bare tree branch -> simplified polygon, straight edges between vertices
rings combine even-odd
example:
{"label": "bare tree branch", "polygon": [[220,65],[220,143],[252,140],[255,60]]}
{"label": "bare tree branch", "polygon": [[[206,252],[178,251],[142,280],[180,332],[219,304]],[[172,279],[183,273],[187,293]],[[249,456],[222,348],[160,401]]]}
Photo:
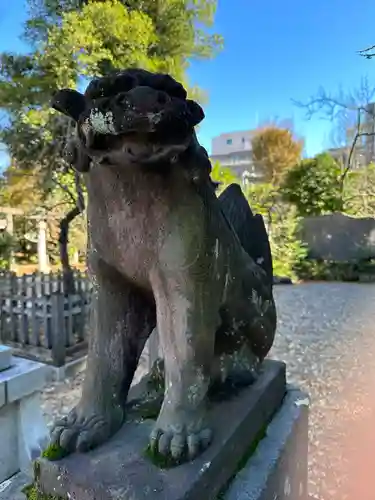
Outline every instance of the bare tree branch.
{"label": "bare tree branch", "polygon": [[368,59],[375,57],[375,52],[370,52],[374,50],[375,50],[375,45],[371,45],[373,46],[370,46],[357,52],[359,55]]}
{"label": "bare tree branch", "polygon": [[[306,104],[299,101],[293,100],[295,105],[306,110],[306,118],[311,119],[313,115],[319,114],[326,119],[346,124],[345,137],[345,142],[348,142],[348,132],[353,132],[350,149],[345,163],[345,167],[343,173],[344,179],[350,167],[358,140],[361,136],[370,136],[374,134],[363,129],[364,117],[370,118],[371,120],[375,120],[374,108],[368,105],[375,101],[375,87],[370,84],[368,78],[362,78],[358,89],[351,92],[345,92],[340,88],[338,92],[334,95],[326,92],[323,88],[320,88],[316,96],[312,97]],[[340,147],[344,146],[341,143]]]}
{"label": "bare tree branch", "polygon": [[68,188],[62,185],[72,197],[76,206],[69,211],[60,223],[60,233],[58,238],[60,249],[60,258],[63,271],[63,280],[64,294],[66,295],[75,293],[75,286],[73,274],[73,271],[70,265],[68,250],[69,237],[69,226],[74,219],[85,210],[83,192],[78,172],[75,172],[75,184],[77,195],[77,199],[73,196]]}
{"label": "bare tree branch", "polygon": [[[367,78],[362,78],[360,86],[355,92],[345,92],[341,89],[334,95],[326,92],[323,88],[320,88],[316,96],[312,97],[307,103],[302,103],[298,101],[293,101],[296,106],[305,109],[307,119],[311,119],[313,115],[321,114],[321,117],[340,124],[345,127],[344,135],[341,139],[339,148],[344,150],[345,144],[351,144],[348,148],[348,154],[343,154],[344,159],[340,179],[339,178],[342,206],[344,203],[344,183],[349,171],[351,170],[356,149],[360,138],[374,136],[374,128],[368,129],[368,125],[375,122],[374,106],[368,106],[374,102],[375,96],[375,87],[370,84]],[[375,46],[367,49],[368,50],[375,49]]]}
{"label": "bare tree branch", "polygon": [[369,137],[370,136],[374,136],[374,133],[370,132],[361,132],[361,113],[359,109],[358,108],[357,119],[357,125],[355,135],[353,139],[347,159],[345,167],[340,178],[342,185],[344,181],[347,174],[351,167],[351,163],[352,159],[358,139],[361,137],[365,136]]}
{"label": "bare tree branch", "polygon": [[306,110],[306,118],[309,119],[314,115],[321,113],[322,117],[331,121],[337,119],[342,113],[349,112],[357,112],[358,109],[365,114],[368,114],[374,117],[373,111],[368,108],[368,104],[372,102],[375,98],[375,87],[371,85],[365,76],[361,81],[359,88],[355,91],[345,93],[341,87],[335,95],[326,92],[322,87],[318,90],[317,95],[313,97],[306,103],[292,99],[292,102],[298,107]]}

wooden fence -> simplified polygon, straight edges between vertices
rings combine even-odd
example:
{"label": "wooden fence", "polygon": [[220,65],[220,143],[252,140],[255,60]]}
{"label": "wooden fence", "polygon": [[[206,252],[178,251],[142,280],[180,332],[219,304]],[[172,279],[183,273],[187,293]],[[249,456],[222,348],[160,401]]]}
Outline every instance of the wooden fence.
{"label": "wooden fence", "polygon": [[19,277],[9,272],[0,272],[0,343],[12,346],[16,354],[28,358],[50,363],[56,366],[62,366],[68,361],[84,354],[87,348],[87,335],[88,317],[91,295],[91,286],[86,274],[79,271],[74,271],[76,294],[64,296],[63,291],[63,280],[62,273],[52,273],[46,274],[36,273]]}
{"label": "wooden fence", "polygon": [[[36,296],[41,297],[48,296],[54,293],[62,293],[63,289],[63,272],[41,273],[37,272],[30,274],[25,274],[21,276],[17,276],[14,272],[0,270],[0,298],[9,297],[16,295],[20,295],[28,297]],[[87,273],[74,269],[73,273],[76,291],[79,294],[83,292],[85,293],[91,290],[91,285],[88,279]]]}

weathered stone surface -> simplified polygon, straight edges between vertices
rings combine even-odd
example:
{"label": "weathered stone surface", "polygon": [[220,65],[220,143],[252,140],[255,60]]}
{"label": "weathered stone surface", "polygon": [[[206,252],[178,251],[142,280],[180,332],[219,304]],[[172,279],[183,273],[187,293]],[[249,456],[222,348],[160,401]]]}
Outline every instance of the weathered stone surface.
{"label": "weathered stone surface", "polygon": [[0,482],[4,481],[21,470],[29,470],[34,459],[38,457],[48,441],[48,430],[41,411],[40,392],[44,385],[47,367],[37,362],[14,357],[12,366],[0,373]]}
{"label": "weathered stone surface", "polygon": [[0,451],[0,482],[4,481],[19,471],[18,456],[17,425],[17,413],[16,404],[3,406],[0,410],[0,440],[1,444]]}
{"label": "weathered stone surface", "polygon": [[6,387],[5,382],[1,382],[3,383],[0,383],[0,408],[5,405],[6,400],[6,396],[5,387]]}
{"label": "weathered stone surface", "polygon": [[25,486],[29,485],[33,481],[30,477],[23,473],[18,473],[0,484],[0,500],[27,500],[24,494],[22,491]]}
{"label": "weathered stone surface", "polygon": [[12,350],[9,346],[0,345],[0,371],[6,370],[7,369],[11,366],[12,360]]}
{"label": "weathered stone surface", "polygon": [[243,469],[239,472],[225,495],[225,500],[307,500],[308,424],[308,416],[309,400],[308,395],[295,388],[290,388],[287,393],[282,406],[269,425],[265,438],[261,441],[256,451]]}
{"label": "weathered stone surface", "polygon": [[44,364],[29,360],[17,357],[13,357],[12,366],[6,370],[0,372],[0,387],[4,382],[6,385],[7,403],[19,400],[23,397],[33,393],[42,389],[45,384],[47,373],[49,368]]}
{"label": "weathered stone surface", "polygon": [[141,454],[147,444],[152,422],[148,421],[127,423],[109,442],[86,454],[74,454],[58,462],[51,462],[41,459],[39,478],[42,489],[47,493],[65,496],[69,493],[71,497],[81,500],[180,500],[215,499],[222,487],[235,472],[239,461],[248,450],[255,438],[279,407],[285,395],[285,364],[273,361],[265,361],[262,374],[254,385],[242,391],[231,399],[215,404],[212,409],[210,418],[214,425],[214,441],[207,451],[192,462],[167,470],[161,470]]}
{"label": "weathered stone surface", "polygon": [[48,444],[49,436],[47,425],[42,413],[40,396],[40,392],[38,391],[21,399],[18,403],[18,440],[18,461],[19,469],[32,475],[32,464],[35,459],[39,457]]}
{"label": "weathered stone surface", "polygon": [[308,217],[303,220],[301,227],[301,235],[302,239],[308,246],[309,256],[314,259],[320,259],[345,262],[352,260],[369,259],[375,257],[375,218],[359,218],[351,217],[341,213],[330,214],[312,217]]}

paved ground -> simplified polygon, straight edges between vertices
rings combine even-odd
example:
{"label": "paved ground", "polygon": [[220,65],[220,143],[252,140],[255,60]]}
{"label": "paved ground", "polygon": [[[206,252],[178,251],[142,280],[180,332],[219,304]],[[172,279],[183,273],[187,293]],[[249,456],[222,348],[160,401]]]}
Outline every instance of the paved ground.
{"label": "paved ground", "polygon": [[[375,443],[375,284],[336,284],[318,283],[304,285],[275,287],[279,316],[279,329],[272,356],[287,361],[289,382],[296,383],[309,392],[312,399],[310,424],[309,489],[312,497],[321,500],[375,500],[375,471],[373,472],[373,452]],[[74,379],[47,387],[43,396],[43,405],[48,421],[70,409],[79,398],[82,375],[78,375]]]}
{"label": "paved ground", "polygon": [[321,500],[375,500],[375,471],[373,472],[373,452],[375,445],[375,284],[307,284],[293,287],[278,287],[276,294],[279,314],[279,325],[278,336],[272,353],[273,357],[285,360],[288,367],[289,381],[300,385],[310,393],[312,400],[310,423],[309,490],[312,495]]}

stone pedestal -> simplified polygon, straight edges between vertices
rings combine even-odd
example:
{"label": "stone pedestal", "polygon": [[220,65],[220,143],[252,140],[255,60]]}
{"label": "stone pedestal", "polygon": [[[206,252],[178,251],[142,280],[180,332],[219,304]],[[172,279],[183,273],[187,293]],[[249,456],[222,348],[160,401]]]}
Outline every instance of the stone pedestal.
{"label": "stone pedestal", "polygon": [[6,346],[0,344],[0,372],[7,369],[11,366],[12,362],[12,351],[10,347]]}
{"label": "stone pedestal", "polygon": [[126,423],[123,427],[109,442],[97,449],[86,454],[75,454],[56,462],[39,459],[37,483],[43,493],[82,500],[216,500],[231,479],[236,475],[242,461],[253,452],[256,445],[264,435],[269,423],[280,408],[286,393],[285,364],[274,361],[266,361],[264,365],[262,374],[255,384],[230,399],[213,404],[210,417],[214,430],[214,441],[206,452],[192,462],[167,470],[163,470],[152,464],[144,454],[153,422],[149,420],[139,422],[139,417]]}
{"label": "stone pedestal", "polygon": [[308,396],[297,388],[289,387],[281,407],[267,428],[266,435],[261,441],[254,454],[249,460],[243,469],[238,472],[222,497],[226,500],[308,500],[308,494],[307,490],[308,468],[308,422],[309,400]]}
{"label": "stone pedestal", "polygon": [[[37,458],[48,441],[48,431],[42,415],[39,397],[40,391],[44,385],[48,369],[45,365],[17,357],[12,357],[10,366],[0,372],[0,484],[21,470],[27,472],[31,471],[32,461]],[[4,361],[4,352],[10,352],[2,347],[0,351],[0,356]]]}

